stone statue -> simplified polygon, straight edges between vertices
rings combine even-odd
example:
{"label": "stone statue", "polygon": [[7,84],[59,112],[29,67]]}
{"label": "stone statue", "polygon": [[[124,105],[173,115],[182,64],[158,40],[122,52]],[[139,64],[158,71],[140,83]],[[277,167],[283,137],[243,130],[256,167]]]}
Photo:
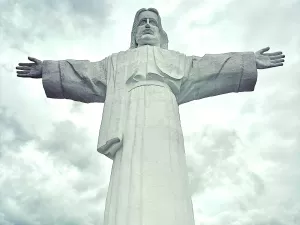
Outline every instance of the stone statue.
{"label": "stone statue", "polygon": [[47,98],[68,99],[87,103],[96,102],[104,103],[103,113],[99,135],[97,151],[113,160],[110,182],[106,202],[104,225],[194,225],[194,218],[191,197],[189,190],[184,144],[178,105],[207,97],[236,92],[246,92],[253,91],[257,80],[257,69],[264,69],[283,65],[284,59],[282,52],[266,53],[270,47],[261,49],[255,53],[251,52],[233,52],[222,54],[207,54],[202,57],[190,56],[168,49],[168,36],[162,27],[160,15],[155,8],[141,9],[136,13],[132,29],[130,49],[113,54],[100,61],[92,62],[85,60],[61,60],[57,61],[49,60],[42,61],[28,56],[31,63],[19,63],[17,76],[27,78],[41,78]]}

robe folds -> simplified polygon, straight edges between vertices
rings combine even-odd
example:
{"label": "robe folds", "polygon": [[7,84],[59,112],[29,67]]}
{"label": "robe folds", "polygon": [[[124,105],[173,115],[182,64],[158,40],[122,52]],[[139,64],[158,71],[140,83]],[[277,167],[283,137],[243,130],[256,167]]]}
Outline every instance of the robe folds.
{"label": "robe folds", "polygon": [[[250,52],[215,54],[207,54],[202,57],[192,56],[187,56],[181,53],[152,46],[145,46],[113,54],[98,62],[92,62],[85,60],[65,60],[55,61],[47,60],[43,62],[43,84],[47,98],[68,99],[87,103],[96,102],[104,103],[102,118],[99,134],[97,150],[113,160],[110,182],[106,202],[104,225],[193,225],[194,221],[191,197],[189,190],[183,137],[178,106],[185,103],[207,97],[234,92],[253,91],[257,80],[257,72],[254,53]],[[119,138],[120,142],[107,149],[103,148],[110,139]]]}

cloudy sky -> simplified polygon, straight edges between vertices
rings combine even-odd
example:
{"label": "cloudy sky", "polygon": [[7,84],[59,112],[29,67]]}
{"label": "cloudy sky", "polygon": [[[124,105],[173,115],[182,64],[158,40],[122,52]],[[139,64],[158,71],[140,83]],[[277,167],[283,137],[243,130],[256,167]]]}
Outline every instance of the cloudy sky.
{"label": "cloudy sky", "polygon": [[135,0],[64,0],[0,0],[0,225],[102,225],[104,206],[112,162],[96,151],[97,138],[103,108],[103,104],[86,104],[63,100],[47,99],[40,80],[17,78],[14,67],[20,62],[26,62],[28,55],[41,59],[88,59],[94,62],[116,52],[128,49],[130,41],[130,32],[135,12],[142,7],[155,7],[160,11],[164,28],[169,36],[169,48],[191,55],[201,56],[207,53],[217,53],[247,51],[255,51],[269,45],[272,51],[282,50],[286,56],[286,64],[282,67],[259,71],[258,81],[254,92],[224,95],[192,102],[179,106],[184,135],[194,208],[196,225],[300,225],[300,46],[300,0]]}

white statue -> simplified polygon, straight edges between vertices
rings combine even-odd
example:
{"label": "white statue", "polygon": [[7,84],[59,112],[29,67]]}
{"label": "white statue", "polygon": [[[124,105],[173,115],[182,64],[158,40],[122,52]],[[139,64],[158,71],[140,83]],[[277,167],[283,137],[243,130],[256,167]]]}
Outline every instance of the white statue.
{"label": "white statue", "polygon": [[104,103],[103,115],[100,130],[97,150],[113,160],[113,164],[105,208],[104,225],[194,225],[194,218],[190,192],[188,186],[188,175],[186,165],[184,143],[178,106],[184,103],[212,96],[235,92],[253,91],[257,80],[257,69],[263,69],[273,67],[282,66],[284,61],[282,52],[266,53],[270,48],[262,49],[255,53],[251,52],[234,52],[222,54],[211,54],[201,57],[185,55],[176,51],[168,50],[168,37],[161,24],[161,19],[157,10],[152,8],[139,10],[135,17],[131,35],[131,46],[129,50],[113,54],[98,62],[92,62],[85,60],[40,61],[29,56],[30,63],[20,63],[17,72],[19,77],[41,78],[47,97],[59,99],[69,99],[86,103],[97,102]]}

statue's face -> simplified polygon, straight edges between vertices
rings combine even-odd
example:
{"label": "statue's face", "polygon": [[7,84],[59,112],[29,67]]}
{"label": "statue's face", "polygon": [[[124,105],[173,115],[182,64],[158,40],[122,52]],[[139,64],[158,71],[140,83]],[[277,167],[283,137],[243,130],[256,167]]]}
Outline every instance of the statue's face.
{"label": "statue's face", "polygon": [[141,13],[140,14],[138,18],[138,24],[136,36],[136,41],[138,45],[138,46],[149,45],[156,46],[160,46],[160,35],[158,22],[158,18],[157,14],[151,11],[145,11]]}

